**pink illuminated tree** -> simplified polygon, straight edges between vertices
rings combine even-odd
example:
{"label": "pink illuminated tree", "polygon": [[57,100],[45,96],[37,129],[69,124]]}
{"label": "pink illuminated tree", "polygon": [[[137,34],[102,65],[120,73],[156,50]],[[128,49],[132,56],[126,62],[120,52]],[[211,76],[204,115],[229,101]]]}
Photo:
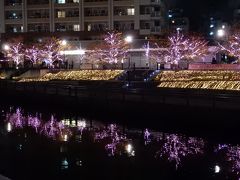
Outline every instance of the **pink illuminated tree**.
{"label": "pink illuminated tree", "polygon": [[206,55],[208,50],[207,45],[207,41],[206,41],[199,37],[194,36],[190,36],[188,37],[184,35],[178,31],[178,32],[168,37],[168,43],[167,47],[163,47],[158,42],[154,43],[155,48],[152,48],[150,51],[149,48],[145,48],[146,52],[149,52],[145,55],[147,55],[158,62],[160,61],[167,62],[173,64],[178,64],[180,60],[184,59],[188,60],[192,60],[197,57]]}
{"label": "pink illuminated tree", "polygon": [[33,63],[34,64],[38,64],[36,63],[40,60],[41,56],[40,58],[40,53],[41,51],[35,46],[31,46],[33,47],[26,48],[25,51],[25,55],[26,59],[27,59]]}
{"label": "pink illuminated tree", "polygon": [[19,64],[23,62],[24,58],[23,57],[24,53],[23,52],[23,43],[21,42],[15,42],[8,45],[9,46],[7,51],[9,59],[15,63],[17,68],[18,68]]}
{"label": "pink illuminated tree", "polygon": [[43,61],[44,62],[45,62],[47,66],[53,68],[55,62],[58,62],[63,60],[63,54],[61,54],[61,51],[63,48],[61,44],[61,40],[58,39],[54,37],[47,39],[43,42],[42,52],[41,50]]}
{"label": "pink illuminated tree", "polygon": [[219,42],[219,46],[220,50],[227,52],[230,56],[233,56],[237,58],[238,61],[240,57],[240,33],[238,33],[240,32],[236,33],[229,37],[229,40],[223,44],[220,44]]}
{"label": "pink illuminated tree", "polygon": [[96,55],[98,59],[99,58],[103,61],[107,63],[113,64],[117,64],[117,63],[122,61],[125,57],[127,52],[128,52],[128,44],[124,39],[122,35],[122,33],[116,32],[107,32],[107,33],[104,37],[104,42],[98,46],[95,50],[95,57]]}

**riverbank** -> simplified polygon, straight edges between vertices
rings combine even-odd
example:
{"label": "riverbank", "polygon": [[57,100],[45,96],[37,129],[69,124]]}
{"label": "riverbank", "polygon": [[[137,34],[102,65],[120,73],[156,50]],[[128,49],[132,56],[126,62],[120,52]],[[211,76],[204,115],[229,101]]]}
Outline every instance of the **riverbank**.
{"label": "riverbank", "polygon": [[[148,123],[148,127],[167,132],[182,132],[186,134],[217,139],[222,139],[236,136],[238,124],[238,106],[233,108],[229,107],[225,109],[218,106],[219,100],[224,100],[227,102],[238,104],[237,94],[219,94],[225,96],[234,99],[233,103],[230,99],[216,99],[217,94],[207,91],[201,94],[193,91],[189,92],[180,91],[177,93],[172,90],[168,91],[166,89],[154,94],[143,94],[140,89],[123,89],[118,91],[108,88],[107,90],[102,87],[94,88],[85,87],[80,90],[80,87],[72,86],[66,87],[62,85],[60,86],[47,84],[18,83],[16,84],[9,82],[7,86],[1,85],[1,102],[7,104],[21,105],[26,107],[39,109],[55,111],[59,113],[71,112],[72,116],[81,113],[91,118],[97,116],[104,121],[114,121],[134,127],[144,128]],[[196,97],[198,101],[206,103],[207,106],[201,106],[201,104],[192,105]],[[80,91],[74,91],[76,87]]]}

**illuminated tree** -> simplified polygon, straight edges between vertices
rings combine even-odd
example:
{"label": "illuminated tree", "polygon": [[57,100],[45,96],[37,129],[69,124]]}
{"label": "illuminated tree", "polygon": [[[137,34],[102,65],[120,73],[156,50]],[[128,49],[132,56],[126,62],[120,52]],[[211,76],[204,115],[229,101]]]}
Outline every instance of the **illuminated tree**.
{"label": "illuminated tree", "polygon": [[231,56],[233,56],[237,58],[238,61],[240,57],[240,33],[235,33],[234,35],[230,36],[228,41],[221,45],[219,42],[220,51],[221,50],[226,52]]}
{"label": "illuminated tree", "polygon": [[206,55],[208,49],[207,46],[207,41],[203,40],[199,37],[193,36],[188,37],[183,35],[183,34],[178,31],[178,32],[168,37],[168,46],[163,48],[158,42],[154,43],[155,48],[145,48],[147,53],[146,54],[147,56],[151,58],[156,60],[154,61],[160,62],[158,61],[168,62],[172,64],[178,64],[180,60],[184,59],[188,60],[192,60],[197,57]]}
{"label": "illuminated tree", "polygon": [[24,54],[26,58],[27,59],[33,63],[33,64],[37,64],[38,60],[39,62],[40,57],[40,53],[41,51],[35,46],[31,46],[33,47],[27,48],[25,50],[25,54]]}
{"label": "illuminated tree", "polygon": [[109,32],[104,36],[104,40],[103,44],[102,44],[95,49],[95,53],[94,54],[103,61],[112,64],[116,64],[124,59],[128,50],[128,45],[126,41],[124,39],[122,35],[122,33],[113,32]]}
{"label": "illuminated tree", "polygon": [[152,43],[148,42],[148,43],[144,45],[145,53],[145,54],[149,61],[160,63],[165,63],[166,61],[165,62],[165,57],[167,54],[167,49],[160,46],[158,42],[153,43],[152,47],[151,46]]}
{"label": "illuminated tree", "polygon": [[43,44],[43,50],[41,52],[43,60],[43,62],[45,62],[47,66],[52,67],[54,67],[54,62],[57,62],[62,61],[64,56],[63,55],[61,52],[61,51],[63,48],[62,43],[61,45],[61,40],[58,39],[54,37],[51,38],[46,40],[45,41]]}
{"label": "illuminated tree", "polygon": [[12,44],[8,45],[9,46],[8,51],[8,55],[9,59],[13,61],[16,65],[17,69],[19,65],[22,61],[23,63],[24,58],[23,57],[24,53],[23,55],[23,44],[20,42],[13,42],[15,43],[10,43]]}

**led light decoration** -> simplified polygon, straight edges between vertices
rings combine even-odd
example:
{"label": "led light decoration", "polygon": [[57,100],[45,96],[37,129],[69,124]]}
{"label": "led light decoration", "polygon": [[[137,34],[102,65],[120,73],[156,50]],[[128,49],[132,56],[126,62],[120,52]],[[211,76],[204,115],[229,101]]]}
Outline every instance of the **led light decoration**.
{"label": "led light decoration", "polygon": [[220,50],[224,51],[225,52],[231,56],[237,57],[236,58],[237,62],[238,61],[240,57],[240,33],[236,33],[232,35],[231,35],[228,40],[229,41],[227,41],[222,44],[219,43],[218,45]]}
{"label": "led light decoration", "polygon": [[155,48],[154,48],[150,50],[149,46],[149,42],[146,46],[145,44],[146,55],[157,62],[162,63],[162,62],[167,63],[178,65],[179,61],[183,59],[190,60],[192,60],[197,57],[204,56],[207,54],[208,49],[207,45],[207,41],[206,41],[199,37],[194,36],[190,36],[188,37],[177,31],[177,33],[173,34],[174,35],[168,37],[168,43],[167,47],[162,47],[164,46],[158,43],[154,43]]}
{"label": "led light decoration", "polygon": [[187,156],[199,154],[203,154],[204,146],[204,142],[202,139],[194,138],[192,137],[188,138],[175,134],[169,134],[165,136],[165,137],[162,141],[163,144],[161,145],[160,150],[156,153],[156,157],[167,158],[168,161],[176,163],[175,164],[176,169],[178,168],[181,163],[181,162],[184,157],[186,158]]}
{"label": "led light decoration", "polygon": [[129,48],[128,49],[128,44],[124,39],[122,35],[122,33],[114,32],[107,32],[107,33],[104,37],[104,43],[95,49],[95,50],[89,55],[94,57],[94,59],[100,60],[110,64],[116,64],[120,62],[121,62],[122,59],[125,59],[127,53]]}
{"label": "led light decoration", "polygon": [[226,161],[230,162],[231,167],[231,171],[237,174],[238,176],[240,173],[240,146],[238,145],[234,146],[229,144],[219,144],[215,149],[215,153],[219,153],[223,154]]}

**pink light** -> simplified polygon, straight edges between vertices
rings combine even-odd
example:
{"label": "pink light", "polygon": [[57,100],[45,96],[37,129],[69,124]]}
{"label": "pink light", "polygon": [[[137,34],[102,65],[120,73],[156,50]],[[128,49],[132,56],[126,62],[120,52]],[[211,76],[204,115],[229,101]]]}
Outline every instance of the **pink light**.
{"label": "pink light", "polygon": [[166,135],[165,139],[161,140],[163,141],[163,144],[160,149],[156,154],[156,157],[167,158],[169,162],[174,162],[177,169],[181,163],[183,157],[185,157],[191,155],[201,154],[203,153],[204,145],[204,141],[201,139],[194,138],[192,137],[188,138],[174,134],[168,134],[170,135]]}
{"label": "pink light", "polygon": [[145,46],[146,52],[146,56],[149,57],[157,62],[160,62],[174,64],[178,65],[179,61],[183,59],[191,60],[197,57],[201,56],[205,56],[208,50],[206,41],[194,36],[190,37],[185,36],[178,31],[177,33],[172,35],[168,37],[169,45],[168,47],[164,48],[160,48],[162,44],[155,43],[154,46],[156,47],[155,50],[150,50],[149,45]]}
{"label": "pink light", "polygon": [[99,60],[99,59],[103,61],[111,64],[115,64],[119,62],[121,62],[121,60],[125,58],[128,51],[127,45],[123,38],[121,33],[112,32],[108,32],[105,36],[104,38],[104,42],[103,46],[96,49],[92,55],[95,58]]}

